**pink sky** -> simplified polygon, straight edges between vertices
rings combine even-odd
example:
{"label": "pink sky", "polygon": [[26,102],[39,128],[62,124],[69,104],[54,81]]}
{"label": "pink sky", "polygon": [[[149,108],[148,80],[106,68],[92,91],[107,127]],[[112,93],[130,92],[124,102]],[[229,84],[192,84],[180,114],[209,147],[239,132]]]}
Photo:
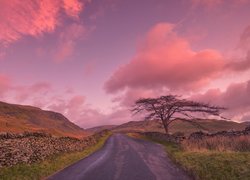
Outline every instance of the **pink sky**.
{"label": "pink sky", "polygon": [[105,124],[118,124],[132,120],[140,120],[136,117],[132,117],[128,111],[135,100],[141,97],[152,97],[169,94],[180,94],[188,98],[228,107],[229,109],[224,115],[236,121],[250,120],[250,0],[143,0],[109,0],[0,0],[0,101],[37,106],[44,109],[61,112],[72,121],[85,128]]}

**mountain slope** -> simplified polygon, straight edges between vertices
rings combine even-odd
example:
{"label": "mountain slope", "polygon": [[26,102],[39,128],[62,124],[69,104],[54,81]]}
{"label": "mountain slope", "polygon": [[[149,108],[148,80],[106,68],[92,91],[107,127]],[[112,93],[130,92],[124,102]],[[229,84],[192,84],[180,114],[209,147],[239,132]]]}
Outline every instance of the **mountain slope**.
{"label": "mountain slope", "polygon": [[0,102],[0,132],[7,132],[20,133],[26,131],[36,131],[49,133],[58,136],[80,136],[84,135],[84,130],[68,120],[68,119],[61,114],[56,112],[48,111],[41,110],[40,108],[29,106],[11,104]]}

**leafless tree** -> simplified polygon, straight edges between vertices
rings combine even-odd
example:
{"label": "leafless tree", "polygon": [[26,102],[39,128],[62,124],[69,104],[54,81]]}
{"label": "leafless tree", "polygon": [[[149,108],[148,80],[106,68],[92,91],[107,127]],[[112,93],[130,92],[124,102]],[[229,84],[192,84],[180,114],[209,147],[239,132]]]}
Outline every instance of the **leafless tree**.
{"label": "leafless tree", "polygon": [[132,110],[135,114],[138,113],[145,111],[147,112],[145,119],[146,120],[160,119],[161,120],[167,134],[169,133],[169,125],[176,120],[185,121],[197,126],[202,127],[194,120],[197,119],[201,120],[204,119],[208,119],[205,115],[210,115],[219,117],[224,118],[220,115],[222,110],[225,110],[225,108],[211,105],[184,99],[180,99],[180,96],[172,95],[168,95],[166,96],[162,96],[158,98],[142,98],[137,100]]}

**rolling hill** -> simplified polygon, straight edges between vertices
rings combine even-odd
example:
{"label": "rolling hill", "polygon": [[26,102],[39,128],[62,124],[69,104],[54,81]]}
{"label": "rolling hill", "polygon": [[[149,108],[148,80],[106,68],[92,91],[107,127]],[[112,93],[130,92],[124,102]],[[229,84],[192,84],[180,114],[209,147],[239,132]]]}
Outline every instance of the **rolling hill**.
{"label": "rolling hill", "polygon": [[[165,132],[160,120],[153,120],[151,121],[131,121],[115,127],[113,127],[113,131],[116,132],[128,132],[132,131],[147,132]],[[211,132],[234,130],[242,130],[248,125],[245,123],[238,123],[233,121],[215,120],[198,120],[199,124],[207,130],[204,131]],[[198,128],[187,122],[180,121],[176,121],[171,124],[170,125],[170,133],[182,132],[185,134],[190,134],[190,133],[202,130]]]}
{"label": "rolling hill", "polygon": [[103,126],[98,126],[86,129],[85,128],[86,132],[93,133],[97,133],[103,130],[111,130],[117,126],[115,125],[101,125]]}
{"label": "rolling hill", "polygon": [[49,133],[56,136],[68,136],[81,137],[87,134],[84,130],[68,120],[66,117],[59,113],[54,112],[50,111],[45,111],[37,107],[20,105],[10,104],[4,102],[0,102],[0,132],[4,132],[21,133],[25,131],[38,132],[42,132]]}

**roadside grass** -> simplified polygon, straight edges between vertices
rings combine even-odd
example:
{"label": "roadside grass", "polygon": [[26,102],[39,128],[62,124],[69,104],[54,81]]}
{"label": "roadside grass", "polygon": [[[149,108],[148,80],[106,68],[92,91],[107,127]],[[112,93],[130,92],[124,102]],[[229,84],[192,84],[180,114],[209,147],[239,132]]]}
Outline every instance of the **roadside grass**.
{"label": "roadside grass", "polygon": [[250,152],[250,135],[245,135],[241,136],[232,136],[234,137],[228,136],[218,136],[206,137],[201,139],[199,138],[194,139],[190,139],[183,141],[181,145],[185,151],[194,151],[198,152],[203,151],[210,151],[229,152]]}
{"label": "roadside grass", "polygon": [[81,159],[86,157],[101,148],[111,134],[111,132],[108,133],[108,134],[104,136],[93,146],[88,147],[84,150],[80,152],[65,153],[52,156],[45,160],[41,162],[35,163],[30,165],[26,164],[21,164],[10,167],[1,168],[0,171],[0,179],[3,180],[36,180],[43,179],[64,168],[76,162]]}
{"label": "roadside grass", "polygon": [[195,152],[191,151],[186,151],[178,144],[160,141],[156,139],[152,139],[151,137],[147,137],[133,133],[129,133],[128,135],[135,138],[139,138],[152,141],[163,145],[170,158],[177,164],[181,166],[187,172],[196,179],[205,180],[250,180],[250,151],[246,152],[238,152],[228,151],[224,152],[214,151],[199,151]]}

